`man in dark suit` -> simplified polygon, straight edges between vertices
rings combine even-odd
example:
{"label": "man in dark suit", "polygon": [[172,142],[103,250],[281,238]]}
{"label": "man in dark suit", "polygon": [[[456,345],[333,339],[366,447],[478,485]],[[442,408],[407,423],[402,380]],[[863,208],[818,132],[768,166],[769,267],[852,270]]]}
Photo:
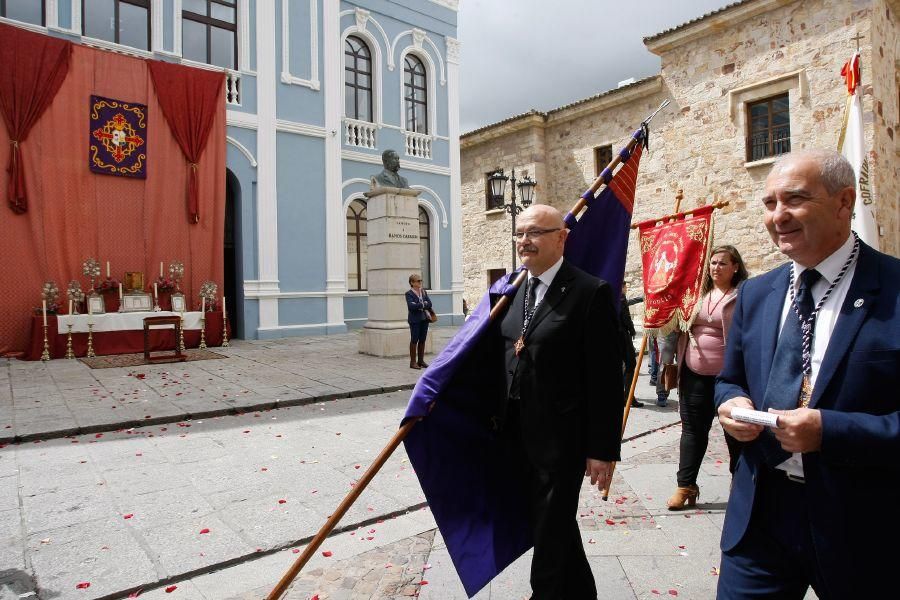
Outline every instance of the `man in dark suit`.
{"label": "man in dark suit", "polygon": [[622,359],[611,286],[569,264],[562,258],[567,232],[560,212],[546,205],[536,205],[523,212],[516,227],[517,251],[529,274],[527,282],[520,287],[500,326],[505,345],[507,397],[502,411],[503,428],[508,444],[510,469],[516,469],[529,487],[529,504],[534,546],[531,575],[534,600],[594,600],[598,594],[584,550],[576,517],[582,478],[586,477],[601,489],[606,488],[611,461],[619,461],[621,424],[623,408]]}
{"label": "man in dark suit", "polygon": [[[735,309],[723,369],[715,385],[719,419],[727,432],[747,444],[734,475],[721,539],[722,561],[717,591],[720,599],[771,598],[803,598],[810,584],[820,599],[887,597],[896,586],[896,546],[900,534],[894,509],[899,506],[900,402],[900,261],[857,241],[849,226],[855,198],[854,171],[838,153],[806,150],[779,159],[768,176],[763,200],[765,224],[774,242],[792,262],[745,283]],[[734,420],[731,412],[736,406],[777,413],[777,427],[768,428]]]}

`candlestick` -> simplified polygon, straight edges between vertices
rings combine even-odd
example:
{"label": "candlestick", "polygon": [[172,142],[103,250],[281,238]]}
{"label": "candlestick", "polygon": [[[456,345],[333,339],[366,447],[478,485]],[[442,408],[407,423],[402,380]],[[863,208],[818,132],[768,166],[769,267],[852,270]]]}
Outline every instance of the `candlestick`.
{"label": "candlestick", "polygon": [[68,324],[67,341],[65,359],[74,359],[75,355],[73,350],[72,335],[72,324]]}
{"label": "candlestick", "polygon": [[123,287],[121,283],[119,283],[118,286],[119,298],[120,302],[121,302],[123,295]]}
{"label": "candlestick", "polygon": [[185,349],[184,338],[184,314],[182,311],[181,315],[178,340],[178,353],[180,354],[184,353]]}
{"label": "candlestick", "polygon": [[41,357],[41,361],[46,362],[50,360],[49,346],[47,334],[46,314],[44,318],[43,331],[43,351]]}
{"label": "candlestick", "polygon": [[88,337],[87,352],[86,356],[89,358],[92,358],[96,356],[94,351],[93,344],[93,340],[92,333],[93,323],[88,322],[88,327],[89,333]]}
{"label": "candlestick", "polygon": [[153,284],[154,295],[154,299],[158,301],[158,284],[156,283]]}
{"label": "candlestick", "polygon": [[223,296],[223,330],[222,347],[229,347],[228,332],[228,323],[227,312],[225,309],[225,299]]}
{"label": "candlestick", "polygon": [[108,261],[106,261],[106,278],[109,279],[110,277],[110,262]]}
{"label": "candlestick", "polygon": [[201,300],[202,300],[201,305],[201,313],[205,315],[206,299],[204,296]]}
{"label": "candlestick", "polygon": [[73,314],[73,301],[70,297],[69,302],[68,309],[68,313],[69,315]]}
{"label": "candlestick", "polygon": [[200,340],[199,349],[204,350],[202,349],[207,349],[207,346],[205,338],[205,312],[201,312],[201,322],[200,320],[201,328],[201,336]]}
{"label": "candlestick", "polygon": [[47,304],[46,300],[42,300],[42,307],[43,325],[46,329],[47,325]]}

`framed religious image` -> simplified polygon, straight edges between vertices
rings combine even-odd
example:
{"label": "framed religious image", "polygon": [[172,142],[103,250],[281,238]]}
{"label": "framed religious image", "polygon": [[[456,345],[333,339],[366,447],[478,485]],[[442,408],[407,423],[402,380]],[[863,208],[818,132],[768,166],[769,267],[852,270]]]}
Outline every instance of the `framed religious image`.
{"label": "framed religious image", "polygon": [[126,292],[136,291],[137,292],[143,292],[144,288],[144,276],[142,272],[125,272],[124,287]]}
{"label": "framed religious image", "polygon": [[148,293],[138,292],[140,293],[128,293],[123,296],[123,312],[149,312],[153,310],[152,296]]}
{"label": "framed religious image", "polygon": [[87,302],[88,314],[94,315],[97,314],[104,314],[105,310],[104,297],[95,293],[87,296]]}
{"label": "framed religious image", "polygon": [[185,298],[183,294],[176,292],[171,295],[171,310],[174,312],[186,312],[186,307]]}

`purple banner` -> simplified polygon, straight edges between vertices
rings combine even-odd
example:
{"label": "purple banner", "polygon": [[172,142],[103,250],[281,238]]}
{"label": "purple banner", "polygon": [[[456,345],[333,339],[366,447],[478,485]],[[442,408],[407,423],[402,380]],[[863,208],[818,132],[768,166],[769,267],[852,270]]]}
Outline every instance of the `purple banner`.
{"label": "purple banner", "polygon": [[147,148],[147,105],[126,102],[92,95],[90,107],[89,164],[91,172],[139,178],[146,178]]}

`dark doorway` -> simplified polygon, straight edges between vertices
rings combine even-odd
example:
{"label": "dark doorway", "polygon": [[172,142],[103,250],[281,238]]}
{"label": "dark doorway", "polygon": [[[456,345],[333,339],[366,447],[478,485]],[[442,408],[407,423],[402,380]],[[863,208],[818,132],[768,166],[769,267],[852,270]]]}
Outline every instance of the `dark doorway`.
{"label": "dark doorway", "polygon": [[492,286],[495,282],[502,278],[507,273],[506,269],[489,269],[487,273],[488,275],[488,287]]}
{"label": "dark doorway", "polygon": [[224,232],[224,296],[227,301],[227,315],[231,330],[231,336],[238,338],[243,337],[242,311],[238,310],[238,303],[243,301],[243,293],[239,294],[238,285],[242,280],[239,221],[240,186],[238,180],[231,171],[226,171],[225,217]]}

